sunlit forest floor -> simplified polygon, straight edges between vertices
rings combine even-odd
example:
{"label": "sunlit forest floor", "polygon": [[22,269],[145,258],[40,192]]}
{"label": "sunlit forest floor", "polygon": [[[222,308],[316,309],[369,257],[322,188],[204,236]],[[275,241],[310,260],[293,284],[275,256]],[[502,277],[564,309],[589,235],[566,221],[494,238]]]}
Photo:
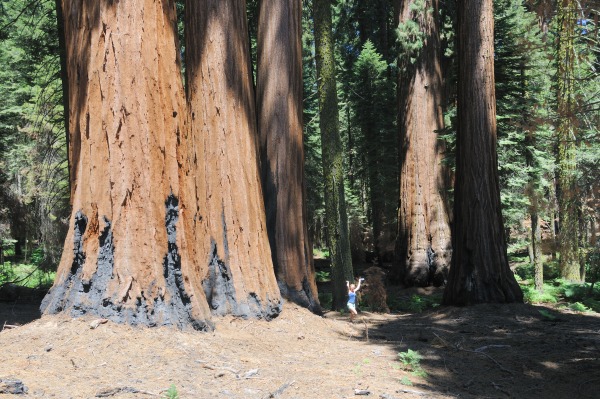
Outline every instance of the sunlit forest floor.
{"label": "sunlit forest floor", "polygon": [[[355,323],[350,323],[347,314],[329,312],[320,317],[292,304],[285,304],[283,314],[272,322],[227,318],[217,319],[216,331],[209,333],[175,331],[167,328],[136,328],[112,323],[94,324],[94,318],[71,319],[63,316],[40,316],[38,296],[0,304],[0,381],[18,380],[26,387],[28,397],[49,398],[86,398],[101,397],[130,398],[175,397],[175,392],[182,398],[350,398],[361,392],[377,398],[597,398],[600,375],[600,316],[595,312],[580,313],[548,307],[527,305],[481,305],[463,308],[436,307],[413,313],[378,314],[362,311]],[[421,290],[420,296],[437,295],[433,290]],[[406,298],[414,297],[415,289],[406,291]]]}

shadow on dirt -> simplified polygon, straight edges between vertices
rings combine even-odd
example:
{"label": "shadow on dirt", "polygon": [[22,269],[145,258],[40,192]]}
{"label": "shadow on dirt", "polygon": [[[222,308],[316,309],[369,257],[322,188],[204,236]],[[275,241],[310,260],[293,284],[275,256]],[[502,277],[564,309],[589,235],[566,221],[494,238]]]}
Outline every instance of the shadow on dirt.
{"label": "shadow on dirt", "polygon": [[46,289],[34,289],[26,287],[18,286],[11,284],[7,284],[0,287],[0,331],[6,328],[23,325],[33,321],[41,317],[40,308],[40,304],[47,291]]}
{"label": "shadow on dirt", "polygon": [[[484,304],[464,308],[440,307],[423,313],[398,315],[384,321],[369,322],[369,343],[392,346],[395,352],[416,351],[422,357],[418,362],[425,376],[414,373],[403,381],[409,390],[421,389],[426,392],[465,398],[528,398],[532,397],[555,398],[597,398],[600,379],[600,316],[595,313],[589,315],[562,312],[546,307],[518,304]],[[411,369],[398,358],[397,367]],[[364,318],[369,319],[369,313],[363,313]],[[366,330],[362,336],[366,340]]]}

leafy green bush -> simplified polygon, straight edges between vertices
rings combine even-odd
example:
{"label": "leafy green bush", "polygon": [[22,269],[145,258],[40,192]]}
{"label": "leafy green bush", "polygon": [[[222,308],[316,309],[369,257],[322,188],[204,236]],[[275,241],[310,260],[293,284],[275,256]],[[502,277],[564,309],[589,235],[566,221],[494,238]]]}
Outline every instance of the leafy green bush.
{"label": "leafy green bush", "polygon": [[331,273],[328,271],[319,271],[317,272],[316,273],[316,281],[321,282],[326,282],[331,280],[330,275]]}
{"label": "leafy green bush", "polygon": [[13,266],[12,266],[11,262],[7,261],[1,264],[0,265],[0,284],[2,284],[8,282],[14,281],[16,277]]}
{"label": "leafy green bush", "polygon": [[325,259],[329,258],[329,250],[326,248],[314,248],[313,250],[313,254],[314,258]]}
{"label": "leafy green bush", "polygon": [[569,305],[569,309],[579,312],[589,312],[590,310],[590,309],[580,302],[576,302]]}
{"label": "leafy green bush", "polygon": [[428,296],[422,296],[414,294],[407,300],[402,297],[388,297],[388,305],[391,311],[400,311],[420,313],[427,309],[433,308],[439,306],[441,303],[441,294],[439,294]]}
{"label": "leafy green bush", "polygon": [[544,284],[544,291],[541,293],[531,286],[521,286],[524,296],[524,302],[534,304],[539,303],[557,303],[558,301],[553,290],[548,286]]}

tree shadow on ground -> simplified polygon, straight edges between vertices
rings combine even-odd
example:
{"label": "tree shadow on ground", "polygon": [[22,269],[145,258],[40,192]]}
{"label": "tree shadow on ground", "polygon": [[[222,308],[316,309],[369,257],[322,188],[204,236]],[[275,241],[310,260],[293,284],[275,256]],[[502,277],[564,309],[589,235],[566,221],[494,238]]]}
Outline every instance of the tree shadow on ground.
{"label": "tree shadow on ground", "polygon": [[[388,318],[379,319],[364,311],[361,316],[369,322],[363,327],[361,322],[354,324],[356,330],[362,331],[362,338],[366,340],[367,326],[369,343],[391,346],[397,352],[417,351],[422,357],[419,363],[426,376],[413,373],[404,378],[408,390],[421,390],[423,395],[436,394],[444,396],[467,398],[527,398],[531,397],[558,398],[574,397],[581,398],[597,398],[597,385],[600,380],[600,315],[595,313],[585,314],[561,311],[546,307],[520,304],[483,304],[469,307],[439,307],[422,313],[392,315]],[[403,367],[399,358],[396,366]]]}
{"label": "tree shadow on ground", "polygon": [[47,290],[34,289],[12,285],[4,285],[0,290],[0,331],[11,326],[18,326],[26,324],[38,319],[41,317],[40,304]]}

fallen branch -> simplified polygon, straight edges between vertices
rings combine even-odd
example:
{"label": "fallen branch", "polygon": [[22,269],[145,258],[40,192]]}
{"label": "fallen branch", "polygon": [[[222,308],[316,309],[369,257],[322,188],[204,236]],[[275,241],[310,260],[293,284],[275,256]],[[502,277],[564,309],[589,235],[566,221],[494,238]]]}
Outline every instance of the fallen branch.
{"label": "fallen branch", "polygon": [[450,347],[453,347],[457,350],[472,353],[480,354],[485,356],[494,362],[501,370],[506,372],[514,376],[514,372],[505,368],[497,361],[493,357],[482,351],[489,347],[503,347],[508,345],[491,345],[482,347],[475,350],[469,350],[461,348],[457,345],[452,345],[442,338],[437,334],[433,332],[434,335],[445,344]]}
{"label": "fallen branch", "polygon": [[494,382],[492,382],[492,386],[497,390],[501,392],[510,397],[513,396],[510,393],[505,390],[499,385]]}
{"label": "fallen branch", "polygon": [[[219,371],[222,370],[228,371],[235,375],[237,377],[235,378],[240,378],[239,375],[240,371],[237,370],[230,367],[220,367],[214,366],[207,364],[203,364],[202,367],[211,370]],[[221,373],[217,374],[217,378],[218,377],[225,375],[225,373]]]}
{"label": "fallen branch", "polygon": [[482,347],[481,347],[474,350],[474,352],[482,352],[490,348],[501,348],[512,347],[509,345],[487,345]]}
{"label": "fallen branch", "polygon": [[289,387],[296,382],[293,380],[286,383],[281,386],[275,391],[266,396],[265,399],[276,398],[280,395]]}
{"label": "fallen branch", "polygon": [[427,395],[427,393],[419,391],[403,388],[395,392],[400,393],[408,393],[418,395]]}
{"label": "fallen branch", "polygon": [[153,396],[161,396],[158,394],[138,389],[131,387],[119,387],[115,388],[111,388],[100,391],[94,396],[100,398],[113,396],[122,393],[128,393],[141,394]]}
{"label": "fallen branch", "polygon": [[202,367],[207,369],[214,370],[226,370],[231,372],[235,374],[237,374],[240,372],[230,367],[220,367],[214,366],[207,364],[203,364]]}

